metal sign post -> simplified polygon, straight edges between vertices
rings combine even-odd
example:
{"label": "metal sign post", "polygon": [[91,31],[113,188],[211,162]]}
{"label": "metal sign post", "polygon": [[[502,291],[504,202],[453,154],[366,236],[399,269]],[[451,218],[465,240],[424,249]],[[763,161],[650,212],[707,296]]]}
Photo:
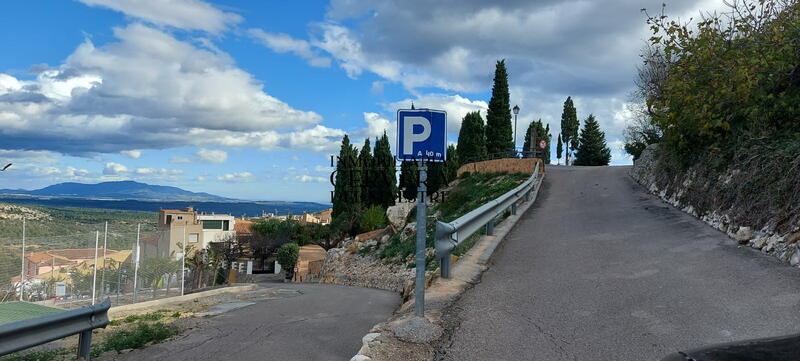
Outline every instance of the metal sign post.
{"label": "metal sign post", "polygon": [[397,159],[417,162],[419,175],[419,182],[417,198],[417,225],[415,261],[416,270],[415,289],[415,315],[424,317],[424,296],[425,290],[427,223],[427,205],[425,201],[427,190],[427,162],[444,162],[446,158],[446,112],[437,110],[422,109],[398,110],[398,132]]}
{"label": "metal sign post", "polygon": [[415,261],[416,270],[415,293],[415,314],[418,316],[424,316],[425,269],[426,247],[427,206],[425,201],[427,174],[427,165],[424,160],[418,161],[419,181],[417,200],[416,248]]}

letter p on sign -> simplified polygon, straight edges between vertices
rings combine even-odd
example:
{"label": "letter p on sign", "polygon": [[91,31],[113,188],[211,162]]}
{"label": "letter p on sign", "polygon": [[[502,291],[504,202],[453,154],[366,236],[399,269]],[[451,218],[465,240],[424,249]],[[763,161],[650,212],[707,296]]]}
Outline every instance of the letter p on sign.
{"label": "letter p on sign", "polygon": [[444,111],[424,109],[417,110],[398,110],[398,127],[397,158],[411,160],[421,160],[437,162],[442,162],[446,160],[446,114]]}

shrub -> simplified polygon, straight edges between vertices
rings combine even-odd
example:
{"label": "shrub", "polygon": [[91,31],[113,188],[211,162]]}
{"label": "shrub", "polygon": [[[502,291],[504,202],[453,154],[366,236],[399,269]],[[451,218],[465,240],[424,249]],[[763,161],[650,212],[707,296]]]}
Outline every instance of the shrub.
{"label": "shrub", "polygon": [[388,224],[388,220],[386,215],[386,211],[383,207],[379,206],[372,206],[362,215],[359,221],[359,228],[360,232],[367,232],[378,229],[385,228]]}
{"label": "shrub", "polygon": [[119,330],[115,331],[108,336],[93,353],[98,354],[107,351],[114,350],[119,351],[127,349],[134,349],[141,348],[150,343],[163,341],[179,333],[177,327],[160,323],[155,323],[151,324],[145,323],[139,323],[133,329],[127,330]]}
{"label": "shrub", "polygon": [[294,268],[298,261],[299,257],[299,246],[295,243],[287,243],[278,248],[277,254],[277,260],[286,273],[287,278],[291,278]]}

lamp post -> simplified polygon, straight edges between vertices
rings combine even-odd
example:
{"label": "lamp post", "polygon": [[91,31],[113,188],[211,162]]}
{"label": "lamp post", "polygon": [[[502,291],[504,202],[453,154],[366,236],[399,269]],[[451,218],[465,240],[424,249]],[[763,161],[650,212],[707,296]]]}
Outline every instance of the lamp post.
{"label": "lamp post", "polygon": [[519,106],[517,105],[515,105],[512,110],[514,115],[514,152],[516,152],[516,140],[517,122],[517,116],[520,110]]}

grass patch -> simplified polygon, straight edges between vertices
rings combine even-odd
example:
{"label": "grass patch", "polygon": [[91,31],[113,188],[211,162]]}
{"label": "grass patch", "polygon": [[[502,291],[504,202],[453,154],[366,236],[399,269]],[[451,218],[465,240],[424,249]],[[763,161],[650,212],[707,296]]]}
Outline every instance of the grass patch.
{"label": "grass patch", "polygon": [[434,206],[434,211],[439,211],[441,220],[445,222],[450,222],[467,213],[513,189],[531,176],[527,174],[483,173],[475,173],[462,179],[457,186],[453,188],[445,201]]}
{"label": "grass patch", "polygon": [[166,316],[162,313],[166,311],[158,311],[150,313],[142,314],[130,315],[124,318],[124,323],[131,323],[139,321],[156,321],[160,320]]}
{"label": "grass patch", "polygon": [[141,348],[149,344],[161,342],[179,333],[179,329],[174,326],[161,323],[139,323],[131,329],[122,329],[113,331],[97,346],[92,349],[92,354],[95,358],[104,352],[113,350],[118,352],[122,350]]}

